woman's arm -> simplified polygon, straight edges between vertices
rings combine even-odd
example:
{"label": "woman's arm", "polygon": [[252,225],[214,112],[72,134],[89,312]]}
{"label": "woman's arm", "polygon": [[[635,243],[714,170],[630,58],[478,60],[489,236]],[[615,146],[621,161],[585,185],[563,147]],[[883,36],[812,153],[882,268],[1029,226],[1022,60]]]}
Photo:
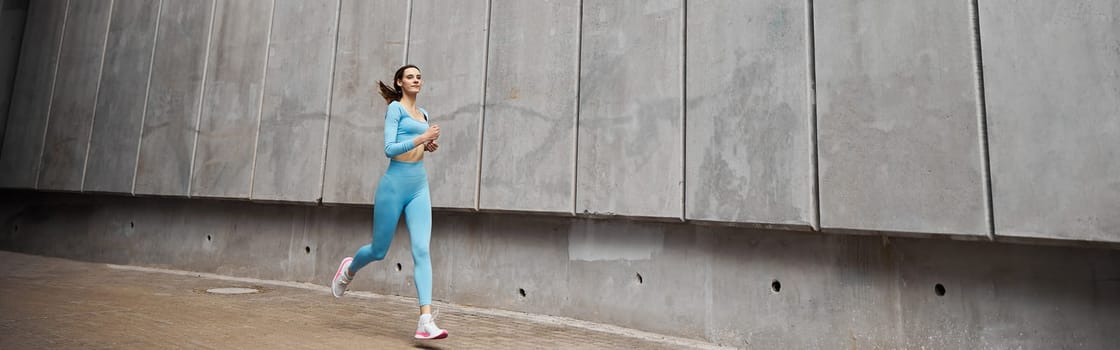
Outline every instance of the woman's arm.
{"label": "woman's arm", "polygon": [[401,108],[394,102],[387,107],[385,119],[384,138],[385,146],[384,150],[386,157],[391,158],[406,152],[427,141],[428,132],[418,137],[398,142],[396,141],[401,115]]}

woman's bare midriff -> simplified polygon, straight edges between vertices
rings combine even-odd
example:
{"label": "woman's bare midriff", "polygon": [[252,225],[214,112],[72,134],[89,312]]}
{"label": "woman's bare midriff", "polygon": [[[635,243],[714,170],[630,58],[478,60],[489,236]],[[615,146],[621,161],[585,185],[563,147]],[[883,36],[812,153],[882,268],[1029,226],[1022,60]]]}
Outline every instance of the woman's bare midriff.
{"label": "woman's bare midriff", "polygon": [[392,158],[393,159],[398,161],[407,162],[417,162],[422,160],[424,155],[424,146],[420,145],[404,153],[398,155]]}

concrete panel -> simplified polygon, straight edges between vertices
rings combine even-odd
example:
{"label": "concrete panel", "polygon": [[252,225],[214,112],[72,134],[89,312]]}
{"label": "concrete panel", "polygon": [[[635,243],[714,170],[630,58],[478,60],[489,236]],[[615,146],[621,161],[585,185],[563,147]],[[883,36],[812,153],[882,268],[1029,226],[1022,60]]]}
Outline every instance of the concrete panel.
{"label": "concrete panel", "polygon": [[688,2],[686,28],[688,48],[686,55],[686,138],[685,207],[687,219],[810,226],[814,219],[813,192],[812,146],[807,90],[808,86],[805,1],[769,0],[749,2],[735,1]]}
{"label": "concrete panel", "polygon": [[43,137],[46,125],[57,62],[57,57],[67,8],[67,0],[43,0],[29,3],[26,23],[19,53],[19,62],[11,94],[11,104],[6,111],[8,116],[0,149],[0,187],[11,188],[35,188],[37,180]]}
{"label": "concrete panel", "polygon": [[486,65],[486,50],[488,30],[488,1],[478,0],[449,2],[434,0],[413,0],[407,61],[420,67],[425,82],[417,104],[429,112],[430,124],[441,126],[440,150],[424,157],[429,177],[433,207],[475,208],[478,187],[481,108]]}
{"label": "concrete panel", "polygon": [[143,125],[134,189],[134,193],[183,196],[188,194],[193,149],[195,144],[196,132],[207,47],[214,4],[212,0],[194,0],[190,1],[165,1],[162,5],[157,33],[147,105]]}
{"label": "concrete panel", "polygon": [[682,134],[683,44],[683,10],[681,1],[610,1],[596,0],[583,3],[579,123],[578,130],[576,212],[637,216],[678,218],[682,216],[683,156]]}
{"label": "concrete panel", "polygon": [[302,1],[294,0],[278,0],[275,5],[267,68],[251,198],[255,199],[312,202],[321,199],[326,130],[334,54],[337,37],[339,2],[335,0]]}
{"label": "concrete panel", "polygon": [[0,53],[0,91],[0,146],[2,146],[8,115],[15,77],[18,69],[21,42],[23,37],[28,5],[27,0],[0,1]]}
{"label": "concrete panel", "polygon": [[573,211],[575,132],[578,98],[580,7],[578,2],[529,2],[513,0],[493,1],[487,73],[480,198],[480,208],[489,209],[564,212]]}
{"label": "concrete panel", "polygon": [[341,2],[338,48],[336,52],[330,123],[323,194],[323,201],[333,203],[371,204],[377,184],[389,161],[384,155],[383,133],[386,104],[377,92],[377,80],[391,84],[394,72],[402,63],[407,25],[408,7],[406,2],[387,0],[376,1],[346,0]]}
{"label": "concrete panel", "polygon": [[871,2],[848,0],[814,4],[816,56],[821,227],[826,228],[974,235],[987,235],[980,141],[969,10],[967,1],[949,2],[909,1]]}
{"label": "concrete panel", "polygon": [[271,0],[227,1],[216,3],[207,67],[202,108],[199,120],[199,131],[194,162],[191,191],[192,196],[235,198],[248,198],[251,190],[253,156],[256,142],[268,46],[268,37],[273,5]]}
{"label": "concrete panel", "polygon": [[136,164],[136,158],[153,51],[155,31],[160,3],[156,1],[136,0],[116,0],[113,5],[102,75],[92,129],[83,191],[131,193]]}
{"label": "concrete panel", "polygon": [[996,235],[1120,242],[1120,122],[1120,6],[1115,0],[1093,0],[1074,2],[1031,1],[1027,4],[1009,1],[980,1],[980,17],[991,166],[995,231]]}
{"label": "concrete panel", "polygon": [[108,0],[91,0],[87,1],[74,1],[70,3],[60,51],[55,85],[44,143],[38,185],[39,189],[81,191],[99,79],[102,65],[112,1]]}

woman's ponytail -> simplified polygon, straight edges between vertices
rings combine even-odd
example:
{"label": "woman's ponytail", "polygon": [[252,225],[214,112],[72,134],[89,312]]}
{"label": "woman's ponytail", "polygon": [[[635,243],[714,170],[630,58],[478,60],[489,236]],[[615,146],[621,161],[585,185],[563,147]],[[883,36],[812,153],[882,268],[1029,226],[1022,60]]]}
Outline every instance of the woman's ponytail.
{"label": "woman's ponytail", "polygon": [[[380,95],[384,98],[387,104],[388,104],[394,101],[398,101],[402,98],[402,93],[399,88],[395,89],[391,88],[381,81],[378,81],[378,87]],[[394,82],[394,87],[396,87],[395,84]]]}

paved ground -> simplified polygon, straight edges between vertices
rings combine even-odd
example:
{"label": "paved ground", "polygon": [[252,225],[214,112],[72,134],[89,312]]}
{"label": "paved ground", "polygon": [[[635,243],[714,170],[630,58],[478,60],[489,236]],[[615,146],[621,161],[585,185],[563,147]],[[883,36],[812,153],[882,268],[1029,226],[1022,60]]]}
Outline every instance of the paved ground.
{"label": "paved ground", "polygon": [[[214,275],[79,262],[0,251],[0,349],[428,349],[700,349],[717,347],[703,343],[568,319],[458,306],[437,303],[437,323],[452,334],[448,339],[431,341],[412,340],[416,320],[414,299],[359,293],[335,300],[325,286],[233,278]],[[217,295],[206,293],[209,288],[246,287],[261,289],[261,293],[245,295]]]}

